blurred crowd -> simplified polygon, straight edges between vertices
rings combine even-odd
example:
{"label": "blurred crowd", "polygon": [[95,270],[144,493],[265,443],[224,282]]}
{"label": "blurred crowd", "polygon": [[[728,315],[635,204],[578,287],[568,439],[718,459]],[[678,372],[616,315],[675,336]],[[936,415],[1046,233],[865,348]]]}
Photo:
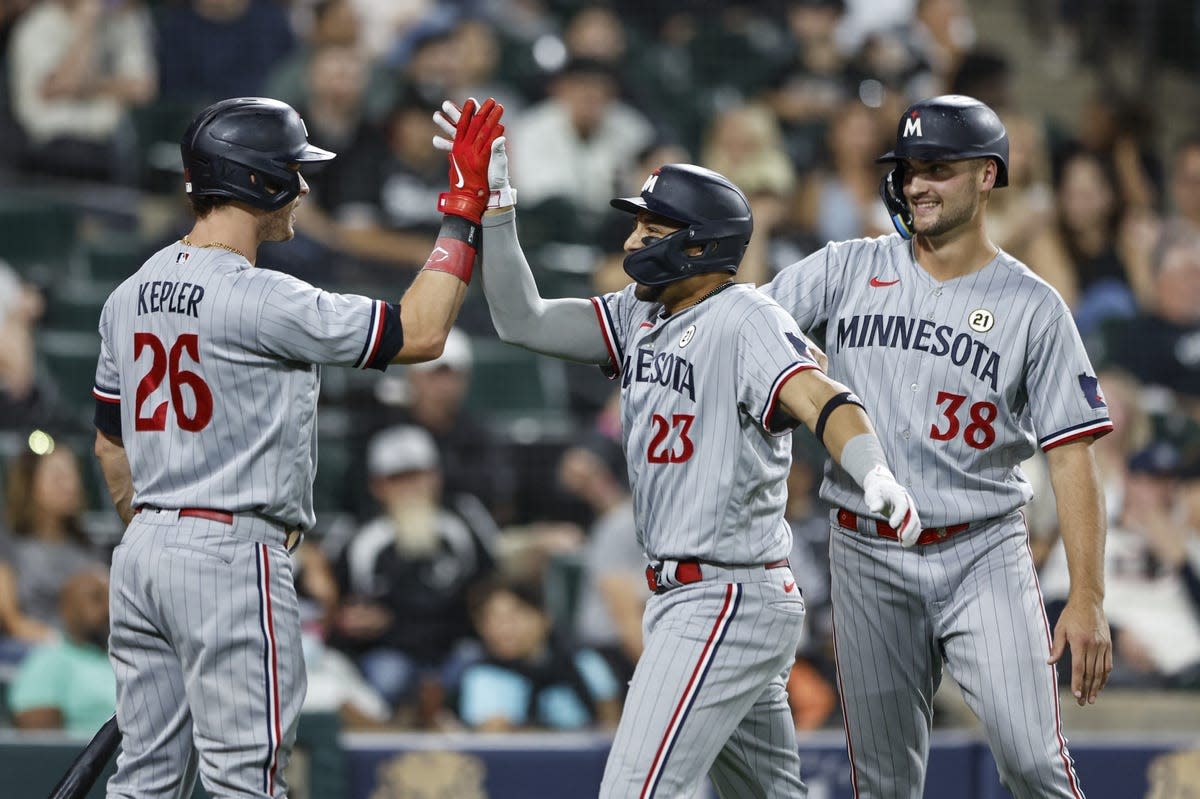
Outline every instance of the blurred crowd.
{"label": "blurred crowd", "polygon": [[[513,185],[519,189],[522,239],[546,296],[584,296],[622,287],[621,244],[628,231],[607,200],[636,192],[653,166],[685,160],[722,171],[752,199],[756,230],[738,279],[759,284],[829,240],[890,234],[874,158],[888,149],[901,111],[916,98],[950,92],[974,95],[999,111],[1011,137],[1010,184],[988,202],[992,239],[1053,285],[1073,308],[1117,429],[1095,446],[1108,500],[1107,601],[1115,646],[1114,684],[1177,690],[1200,688],[1200,128],[1162,147],[1154,109],[1109,74],[1101,42],[1144,37],[1145,69],[1193,69],[1194,3],[1025,3],[1030,36],[1059,61],[1096,78],[1075,124],[1065,125],[1019,103],[1014,66],[1004,51],[982,46],[966,0],[765,0],[751,3],[647,0],[3,0],[0,20],[0,260],[0,433],[4,494],[0,542],[0,724],[92,731],[112,712],[115,688],[106,657],[106,565],[119,536],[90,452],[90,350],[100,301],[149,254],[187,229],[176,143],[189,118],[215,99],[249,94],[277,97],[301,110],[312,142],[340,156],[311,174],[294,241],[265,248],[260,262],[330,288],[398,298],[428,254],[440,220],[435,201],[446,182],[446,157],[431,147],[432,113],[444,98],[495,97],[504,103]],[[495,342],[482,300],[474,288],[442,358],[383,376],[327,376],[318,480],[318,527],[297,554],[311,708],[338,712],[350,727],[425,729],[569,729],[615,725],[625,684],[641,651],[641,613],[647,592],[616,423],[614,386],[596,370],[522,357]],[[798,730],[840,726],[831,644],[826,509],[817,497],[824,453],[808,433],[796,433],[787,513],[796,538],[791,562],[810,609],[789,687]],[[52,238],[102,251],[108,242],[133,240],[115,274],[74,251],[57,273],[21,242],[20,218],[30,207],[21,192],[68,207],[75,224]],[[1051,621],[1065,601],[1066,573],[1046,471],[1037,457],[1025,469],[1039,491],[1027,514]],[[72,375],[45,356],[84,341]]]}

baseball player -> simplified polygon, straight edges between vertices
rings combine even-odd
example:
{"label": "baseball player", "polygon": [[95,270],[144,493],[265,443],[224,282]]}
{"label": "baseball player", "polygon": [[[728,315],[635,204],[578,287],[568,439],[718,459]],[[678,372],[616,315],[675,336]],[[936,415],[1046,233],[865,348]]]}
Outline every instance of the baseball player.
{"label": "baseball player", "polygon": [[464,296],[478,247],[480,218],[487,202],[486,168],[492,140],[502,132],[500,105],[467,101],[450,159],[451,190],[438,199],[445,218],[433,252],[399,304],[326,292],[280,272],[253,268],[260,243],[292,239],[295,209],[308,190],[300,168],[335,156],[308,143],[303,121],[291,107],[274,99],[240,98],[217,102],[195,117],[181,143],[186,185],[197,222],[187,236],[154,254],[107,298],[98,324],[102,342],[94,389],[97,455],[126,530],[112,563],[110,656],[117,678],[117,720],[125,741],[108,797],[189,797],[198,770],[210,795],[226,797],[284,797],[284,775],[306,686],[290,551],[314,522],[312,487],[317,458],[315,416],[322,364],[378,369],[437,357]]}
{"label": "baseball player", "polygon": [[[620,380],[622,426],[639,541],[650,562],[646,575],[651,592],[644,616],[645,652],[637,664],[602,781],[600,797],[624,799],[691,795],[708,773],[722,797],[797,797],[806,795],[784,684],[800,637],[806,607],[786,559],[791,547],[790,528],[784,519],[785,480],[790,464],[790,430],[800,422],[810,427],[865,494],[861,502],[890,520],[906,543],[914,542],[921,528],[909,497],[888,471],[878,441],[858,398],[821,371],[806,340],[784,311],[749,285],[732,282],[752,232],[751,210],[744,193],[720,174],[691,165],[671,164],[653,170],[639,196],[612,200],[613,206],[634,215],[634,229],[625,242],[625,271],[637,282],[621,291],[590,299],[542,300],[516,236],[514,209],[503,207],[484,218],[483,285],[496,329],[504,340],[544,354],[602,365]],[[494,145],[490,176],[493,192],[510,193],[503,138]],[[442,127],[453,131],[454,107],[444,105]]]}
{"label": "baseball player", "polygon": [[[1061,729],[1054,662],[1071,646],[1072,690],[1079,703],[1094,702],[1113,665],[1108,627],[1102,612],[1105,514],[1090,442],[1112,430],[1105,403],[1067,306],[1051,287],[989,240],[983,221],[989,192],[1007,184],[1008,139],[993,110],[968,96],[942,96],[911,105],[899,122],[895,148],[878,160],[895,164],[880,188],[900,235],[833,243],[786,269],[765,288],[807,331],[824,325],[830,375],[861,395],[899,480],[912,492],[926,528],[912,550],[895,546],[893,530],[864,503],[851,476],[834,464],[827,467],[821,495],[832,504],[831,561],[837,662],[856,797],[917,799],[923,792],[934,693],[945,665],[984,727],[1003,782],[1015,797],[1082,797]],[[1046,453],[1071,572],[1071,597],[1051,637],[1020,510],[1033,494],[1018,466],[1037,446]]]}

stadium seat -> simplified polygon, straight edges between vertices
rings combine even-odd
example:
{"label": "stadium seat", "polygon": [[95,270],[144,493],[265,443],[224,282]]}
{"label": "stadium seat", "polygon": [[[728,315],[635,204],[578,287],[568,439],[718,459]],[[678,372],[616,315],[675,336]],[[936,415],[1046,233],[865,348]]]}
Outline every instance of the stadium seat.
{"label": "stadium seat", "polygon": [[123,280],[138,269],[149,254],[151,246],[136,235],[109,234],[99,241],[86,243],[83,247],[82,256],[89,276],[95,281],[116,284]]}
{"label": "stadium seat", "polygon": [[99,317],[105,301],[115,284],[104,282],[67,280],[57,282],[49,287],[45,312],[40,322],[41,328],[45,331],[84,332],[97,335]]}
{"label": "stadium seat", "polygon": [[563,362],[488,338],[473,338],[472,342],[473,358],[472,377],[466,405],[499,432],[526,444],[551,435],[560,435],[569,425],[566,378]]}
{"label": "stadium seat", "polygon": [[0,200],[0,257],[7,261],[28,279],[44,284],[50,283],[65,272],[75,251],[78,226],[78,212],[71,207],[41,198],[7,192]]}

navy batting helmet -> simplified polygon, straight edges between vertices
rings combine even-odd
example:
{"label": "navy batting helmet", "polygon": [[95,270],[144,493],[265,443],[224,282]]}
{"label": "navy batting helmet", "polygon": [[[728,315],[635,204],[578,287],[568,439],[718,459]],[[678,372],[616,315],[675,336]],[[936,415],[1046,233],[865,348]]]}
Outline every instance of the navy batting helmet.
{"label": "navy batting helmet", "polygon": [[994,188],[1008,186],[1008,169],[1009,143],[1004,125],[992,109],[976,99],[963,95],[942,95],[915,103],[907,109],[898,124],[894,149],[876,159],[877,163],[896,162],[896,166],[881,180],[880,193],[898,230],[906,239],[912,236],[912,215],[903,196],[903,160],[908,159],[930,161],[948,161],[990,157],[997,161],[997,173]]}
{"label": "navy batting helmet", "polygon": [[[651,286],[663,285],[697,274],[721,271],[736,272],[750,239],[753,227],[750,205],[744,193],[728,179],[714,171],[688,164],[668,164],[656,169],[645,182],[639,196],[613,199],[610,204],[615,208],[635,214],[644,210],[677,222],[684,228],[659,239],[647,241],[647,246],[627,256],[624,262],[625,272],[640,284]],[[702,247],[697,255],[689,255],[685,251],[696,246]]]}
{"label": "navy batting helmet", "polygon": [[180,144],[185,174],[186,190],[190,195],[230,198],[264,210],[276,210],[290,203],[300,194],[300,174],[288,168],[290,164],[328,161],[335,157],[335,153],[308,144],[306,126],[298,113],[288,104],[268,98],[233,98],[214,103],[199,114],[189,127]]}

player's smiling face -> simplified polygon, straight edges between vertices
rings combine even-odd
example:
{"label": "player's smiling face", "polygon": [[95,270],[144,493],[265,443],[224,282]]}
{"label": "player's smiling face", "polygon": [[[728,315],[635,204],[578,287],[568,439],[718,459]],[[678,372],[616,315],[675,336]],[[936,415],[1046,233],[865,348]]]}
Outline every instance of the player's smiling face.
{"label": "player's smiling face", "polygon": [[980,193],[980,175],[988,159],[974,159],[954,161],[921,161],[909,159],[905,161],[904,193],[912,213],[915,232],[924,236],[939,236],[955,230],[971,220],[978,213]]}

